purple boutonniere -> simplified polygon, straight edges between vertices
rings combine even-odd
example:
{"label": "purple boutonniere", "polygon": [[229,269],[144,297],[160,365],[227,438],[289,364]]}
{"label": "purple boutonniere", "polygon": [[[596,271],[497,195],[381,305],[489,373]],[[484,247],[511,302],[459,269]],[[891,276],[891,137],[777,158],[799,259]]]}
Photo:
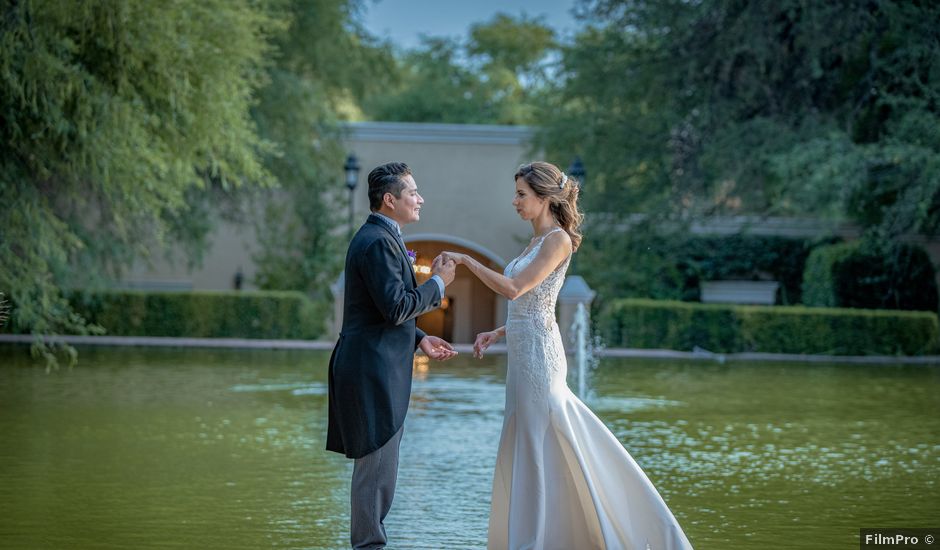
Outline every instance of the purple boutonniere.
{"label": "purple boutonniere", "polygon": [[407,254],[409,258],[412,265],[416,262],[417,253],[413,250],[407,250]]}

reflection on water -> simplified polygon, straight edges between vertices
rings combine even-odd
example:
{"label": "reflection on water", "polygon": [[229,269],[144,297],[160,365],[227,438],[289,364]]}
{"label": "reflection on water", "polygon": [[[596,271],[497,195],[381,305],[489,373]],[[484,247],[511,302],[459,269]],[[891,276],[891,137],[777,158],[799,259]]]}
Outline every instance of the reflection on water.
{"label": "reflection on water", "polygon": [[[290,351],[84,349],[80,366],[49,373],[28,363],[23,348],[0,348],[0,548],[345,548],[350,461],[323,451],[326,419],[326,353]],[[856,547],[859,526],[929,526],[936,523],[940,469],[940,369],[931,367],[671,363],[605,359],[593,376],[594,395],[589,403],[649,474],[698,549]],[[415,364],[414,394],[403,441],[398,494],[387,523],[395,548],[484,548],[492,472],[502,420],[504,357],[475,360],[463,356],[444,364],[422,361]]]}
{"label": "reflection on water", "polygon": [[305,383],[271,384],[239,384],[231,387],[230,390],[234,392],[272,392],[289,391],[293,395],[327,395],[328,387],[326,383],[314,382],[307,382]]}

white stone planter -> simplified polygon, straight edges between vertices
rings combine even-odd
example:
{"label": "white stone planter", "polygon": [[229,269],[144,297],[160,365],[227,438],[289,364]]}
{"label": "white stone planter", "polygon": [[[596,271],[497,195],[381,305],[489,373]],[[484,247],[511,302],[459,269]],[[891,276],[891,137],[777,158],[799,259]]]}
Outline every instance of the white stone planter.
{"label": "white stone planter", "polygon": [[775,295],[780,283],[773,281],[702,281],[700,287],[701,299],[702,303],[724,303],[773,305],[775,301]]}

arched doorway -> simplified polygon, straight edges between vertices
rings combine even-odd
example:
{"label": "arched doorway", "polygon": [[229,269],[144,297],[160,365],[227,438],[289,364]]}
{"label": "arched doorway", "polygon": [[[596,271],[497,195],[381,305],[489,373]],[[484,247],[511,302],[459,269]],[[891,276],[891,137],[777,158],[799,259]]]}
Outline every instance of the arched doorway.
{"label": "arched doorway", "polygon": [[[441,308],[421,316],[417,320],[418,326],[429,334],[439,336],[452,343],[472,343],[479,332],[491,330],[504,323],[507,300],[497,295],[463,267],[458,267],[455,279],[447,288]],[[475,243],[456,237],[439,234],[417,234],[405,237],[406,246],[418,254],[415,264],[418,283],[423,283],[431,277],[430,266],[434,258],[443,251],[447,250],[470,255],[487,267],[501,272],[505,263],[499,256]]]}

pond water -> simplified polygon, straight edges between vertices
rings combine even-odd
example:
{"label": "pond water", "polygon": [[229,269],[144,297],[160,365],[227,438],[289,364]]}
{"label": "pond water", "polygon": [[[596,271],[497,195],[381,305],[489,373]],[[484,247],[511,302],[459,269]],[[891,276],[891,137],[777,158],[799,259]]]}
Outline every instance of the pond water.
{"label": "pond water", "polygon": [[[325,450],[327,352],[111,348],[82,348],[78,367],[47,372],[30,361],[23,347],[0,347],[0,549],[200,548],[204,549],[347,548],[350,461]],[[648,473],[697,549],[857,548],[859,527],[936,527],[940,518],[940,367],[712,363],[603,359],[593,377],[594,397],[588,402]],[[505,356],[474,359],[462,356],[446,363],[416,362],[413,398],[403,440],[398,493],[387,523],[393,548],[485,548],[492,471],[501,424]]]}

